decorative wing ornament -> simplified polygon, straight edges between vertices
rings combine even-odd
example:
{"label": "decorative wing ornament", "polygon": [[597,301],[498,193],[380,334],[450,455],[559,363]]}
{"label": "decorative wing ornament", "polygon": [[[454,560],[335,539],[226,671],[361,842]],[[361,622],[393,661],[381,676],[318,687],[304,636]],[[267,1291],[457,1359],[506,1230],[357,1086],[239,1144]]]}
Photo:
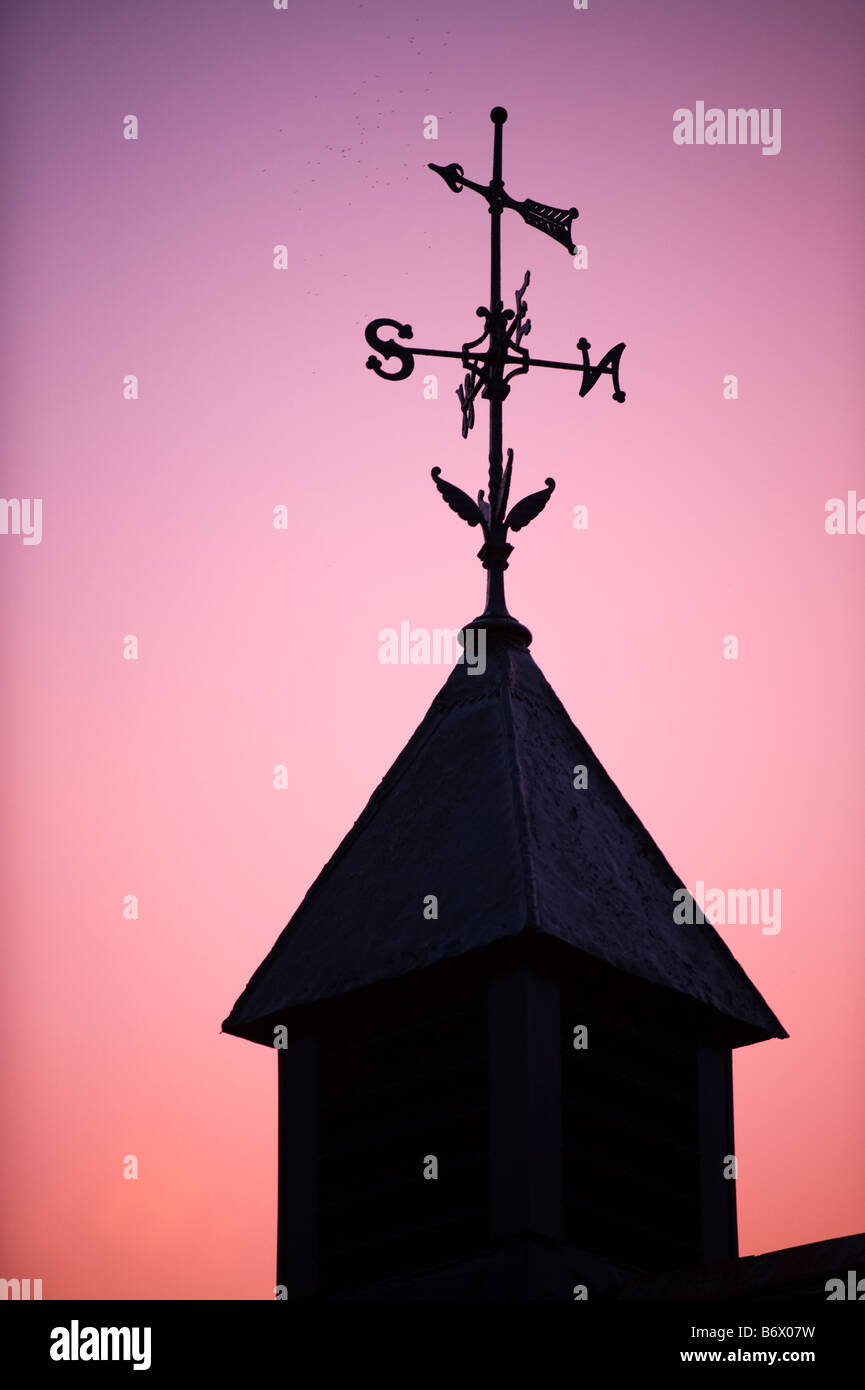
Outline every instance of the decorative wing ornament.
{"label": "decorative wing ornament", "polygon": [[529,495],[516,504],[505,517],[505,513],[510,487],[513,462],[513,449],[507,449],[507,460],[501,480],[498,500],[485,502],[482,489],[476,502],[463,491],[441,477],[441,469],[436,467],[431,470],[433,481],[449,507],[472,527],[481,525],[486,541],[504,546],[508,530],[517,531],[527,526],[545,507],[556,486],[552,477],[545,480],[545,489]]}
{"label": "decorative wing ornament", "polygon": [[545,507],[555,488],[555,481],[551,478],[546,478],[546,489],[529,495],[514,506],[509,513],[504,524],[506,530],[518,531],[528,525]]}
{"label": "decorative wing ornament", "polygon": [[486,529],[484,519],[478,504],[464,492],[454,485],[441,478],[441,471],[440,467],[435,467],[430,471],[435,484],[448,506],[472,527],[480,524]]}

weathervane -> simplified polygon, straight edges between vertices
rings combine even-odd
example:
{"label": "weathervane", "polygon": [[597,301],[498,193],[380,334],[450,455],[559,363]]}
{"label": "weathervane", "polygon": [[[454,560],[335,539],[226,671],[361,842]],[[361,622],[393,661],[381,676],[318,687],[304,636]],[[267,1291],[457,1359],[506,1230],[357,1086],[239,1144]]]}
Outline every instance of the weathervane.
{"label": "weathervane", "polygon": [[617,344],[593,367],[589,361],[590,343],[581,336],[576,345],[582,356],[581,364],[534,359],[522,345],[531,328],[524,296],[530,280],[529,270],[515,296],[516,310],[504,309],[501,297],[501,213],[506,207],[517,211],[527,224],[537,228],[567,248],[572,256],[577,251],[571,240],[571,224],[579,213],[572,207],[566,211],[530,201],[516,202],[505,191],[502,175],[502,128],[508,116],[503,107],[495,107],[489,115],[494,125],[493,173],[488,187],[465,178],[461,164],[429,165],[455,193],[469,187],[487,200],[491,221],[490,303],[476,311],[485,326],[482,335],[455,351],[410,347],[378,333],[383,328],[395,329],[399,340],[412,340],[412,326],[385,317],[371,321],[364,332],[367,343],[386,360],[396,356],[400,364],[396,371],[385,371],[377,357],[371,354],[365,365],[387,381],[404,380],[412,374],[415,356],[459,358],[467,374],[458,390],[464,439],[475,424],[474,402],[479,394],[489,401],[489,477],[488,498],[480,491],[476,502],[463,491],[442,478],[440,468],[432,468],[433,481],[449,507],[472,527],[480,524],[485,542],[478,554],[487,572],[487,599],[484,614],[474,622],[489,626],[488,620],[531,636],[508,612],[505,603],[503,574],[513,548],[507,541],[507,532],[521,530],[543,510],[556,485],[547,477],[544,490],[529,495],[507,511],[514,451],[508,448],[504,469],[502,455],[502,408],[513,378],[535,366],[581,372],[580,397],[587,395],[602,374],[612,376],[613,399],[621,404],[626,398],[619,385],[619,363],[625,344]]}

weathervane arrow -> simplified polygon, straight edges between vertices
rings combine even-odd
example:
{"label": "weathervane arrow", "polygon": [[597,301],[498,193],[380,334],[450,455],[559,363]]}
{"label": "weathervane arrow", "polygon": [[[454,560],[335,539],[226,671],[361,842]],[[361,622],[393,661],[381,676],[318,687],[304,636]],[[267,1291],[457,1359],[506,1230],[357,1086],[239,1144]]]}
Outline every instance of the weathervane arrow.
{"label": "weathervane arrow", "polygon": [[580,215],[574,206],[567,210],[559,209],[527,199],[517,202],[505,192],[503,184],[498,189],[493,184],[482,186],[465,178],[462,167],[457,162],[444,167],[429,162],[428,167],[439,174],[454,192],[460,192],[465,187],[472,189],[486,199],[492,209],[494,202],[498,204],[500,209],[509,208],[517,212],[527,224],[537,228],[564,246],[572,256],[577,251],[571,239],[571,223]]}
{"label": "weathervane arrow", "polygon": [[[480,393],[489,403],[489,484],[487,500],[481,489],[476,502],[463,491],[440,477],[441,469],[432,469],[433,481],[445,501],[471,528],[480,524],[485,542],[478,555],[487,571],[487,601],[484,613],[475,623],[518,631],[522,640],[531,640],[527,630],[509,614],[505,603],[503,574],[513,547],[507,541],[507,530],[518,531],[530,523],[544,508],[556,484],[548,477],[544,490],[531,494],[507,511],[514,452],[510,448],[504,469],[502,455],[502,409],[513,378],[534,366],[582,373],[580,396],[586,395],[603,375],[612,377],[613,399],[620,404],[626,399],[619,383],[619,364],[625,343],[615,345],[593,366],[589,358],[590,344],[584,336],[576,342],[583,361],[577,364],[533,358],[521,344],[532,328],[523,296],[531,279],[528,270],[516,295],[516,309],[504,309],[501,293],[501,214],[506,208],[516,211],[528,225],[539,229],[575,255],[570,226],[578,214],[576,207],[563,210],[529,200],[517,202],[506,193],[502,176],[502,128],[508,117],[504,108],[495,107],[489,115],[494,125],[493,173],[489,185],[480,185],[466,178],[461,164],[429,165],[455,193],[469,187],[486,200],[491,215],[490,304],[476,311],[485,324],[483,333],[457,351],[408,346],[413,336],[411,326],[386,317],[373,320],[365,330],[366,341],[374,351],[365,365],[386,380],[403,380],[412,373],[416,355],[460,359],[467,375],[457,391],[461,409],[463,438],[475,424],[475,400]],[[376,353],[386,360],[398,358],[397,370],[385,371]],[[399,341],[381,335],[381,329],[395,330]]]}

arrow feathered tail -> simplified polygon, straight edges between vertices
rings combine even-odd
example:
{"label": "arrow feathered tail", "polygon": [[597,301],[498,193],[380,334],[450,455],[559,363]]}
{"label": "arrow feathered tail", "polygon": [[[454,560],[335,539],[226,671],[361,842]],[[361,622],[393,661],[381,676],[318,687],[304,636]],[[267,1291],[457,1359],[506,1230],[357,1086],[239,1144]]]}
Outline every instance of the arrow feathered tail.
{"label": "arrow feathered tail", "polygon": [[577,209],[573,207],[567,210],[559,209],[527,199],[516,207],[526,223],[542,231],[564,246],[572,256],[577,252],[571,238],[571,224],[578,215]]}

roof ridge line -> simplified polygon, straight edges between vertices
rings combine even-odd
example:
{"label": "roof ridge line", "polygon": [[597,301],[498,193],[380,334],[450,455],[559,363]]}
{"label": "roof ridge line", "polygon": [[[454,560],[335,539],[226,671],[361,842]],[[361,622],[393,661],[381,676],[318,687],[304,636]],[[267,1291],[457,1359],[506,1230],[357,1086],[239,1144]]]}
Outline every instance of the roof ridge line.
{"label": "roof ridge line", "polygon": [[[624,821],[639,832],[646,842],[643,853],[653,853],[664,870],[668,870],[678,885],[691,895],[687,884],[622,791],[580,728],[576,725],[567,708],[538,666],[534,664],[544,688],[540,694],[533,691],[529,696],[516,696],[526,702],[530,699],[542,700],[548,710],[559,712],[579,736],[617,802]],[[741,964],[730,946],[712,922],[706,922],[709,929],[706,938],[709,948],[717,959],[736,974],[745,978],[779,1029],[778,1037],[786,1039],[789,1035],[748,973]]]}

